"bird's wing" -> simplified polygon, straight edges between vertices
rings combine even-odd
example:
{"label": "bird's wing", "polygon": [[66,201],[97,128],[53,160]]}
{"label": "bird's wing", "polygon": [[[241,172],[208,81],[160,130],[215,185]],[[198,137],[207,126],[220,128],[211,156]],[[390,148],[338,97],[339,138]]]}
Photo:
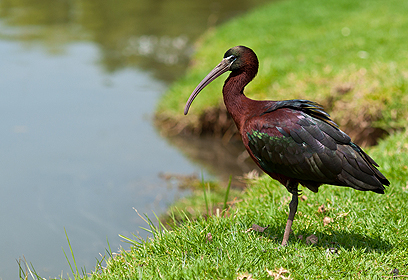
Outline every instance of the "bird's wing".
{"label": "bird's wing", "polygon": [[321,108],[313,106],[317,103],[295,100],[291,105],[288,101],[272,106],[260,116],[252,118],[248,123],[246,131],[247,147],[264,170],[269,173],[279,174],[302,181],[348,186],[361,190],[375,190],[381,191],[385,188],[381,185],[389,183],[385,178],[375,167],[376,163],[356,145],[352,143],[349,137],[337,127],[337,126]]}
{"label": "bird's wing", "polygon": [[290,108],[295,110],[304,112],[309,115],[315,118],[323,121],[335,128],[338,128],[338,125],[331,119],[329,113],[325,112],[323,106],[313,101],[297,99],[291,100],[285,100],[268,103],[267,104],[263,113],[261,114],[267,114],[282,108]]}
{"label": "bird's wing", "polygon": [[[301,180],[306,180],[322,182],[329,180],[334,181],[336,177],[341,171],[341,160],[336,156],[337,144],[333,137],[329,136],[317,125],[317,121],[306,115],[301,113],[294,115],[291,109],[287,109],[277,113],[291,113],[290,118],[285,118],[285,121],[266,121],[271,118],[266,115],[263,116],[261,125],[247,132],[248,142],[248,146],[262,168],[269,173],[276,173]],[[334,137],[343,140],[344,136],[334,133]]]}

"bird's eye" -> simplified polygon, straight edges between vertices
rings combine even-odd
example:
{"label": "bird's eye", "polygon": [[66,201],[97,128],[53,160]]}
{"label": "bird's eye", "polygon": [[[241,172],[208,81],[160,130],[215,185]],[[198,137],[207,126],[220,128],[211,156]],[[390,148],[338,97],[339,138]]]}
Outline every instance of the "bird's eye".
{"label": "bird's eye", "polygon": [[236,60],[238,58],[236,56],[232,55],[229,56],[225,58],[225,59],[232,62]]}

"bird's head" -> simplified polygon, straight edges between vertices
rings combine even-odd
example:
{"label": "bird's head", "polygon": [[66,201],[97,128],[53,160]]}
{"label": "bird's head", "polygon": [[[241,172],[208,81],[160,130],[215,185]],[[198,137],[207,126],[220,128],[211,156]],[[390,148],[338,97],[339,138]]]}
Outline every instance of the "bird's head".
{"label": "bird's head", "polygon": [[248,82],[254,78],[257,72],[258,68],[258,60],[256,54],[250,48],[243,46],[237,46],[228,50],[224,55],[224,57],[220,63],[202,80],[192,93],[189,98],[185,106],[184,114],[187,115],[190,106],[195,98],[199,93],[205,87],[218,77],[224,73],[228,71],[232,71],[232,74],[247,73],[251,76]]}
{"label": "bird's head", "polygon": [[247,47],[243,46],[237,46],[228,50],[224,55],[224,59],[225,59],[229,58],[234,60],[232,64],[230,66],[229,71],[248,71],[255,72],[255,76],[257,72],[258,68],[258,59],[256,55],[253,50]]}

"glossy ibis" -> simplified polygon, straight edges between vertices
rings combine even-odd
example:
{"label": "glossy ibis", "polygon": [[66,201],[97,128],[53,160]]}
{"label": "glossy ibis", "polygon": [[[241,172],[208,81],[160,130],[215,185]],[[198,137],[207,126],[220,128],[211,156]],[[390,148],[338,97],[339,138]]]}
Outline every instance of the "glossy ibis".
{"label": "glossy ibis", "polygon": [[185,116],[193,100],[203,88],[223,73],[231,71],[223,87],[223,97],[225,105],[236,125],[249,154],[259,167],[271,177],[283,184],[292,195],[292,199],[289,205],[289,214],[282,243],[284,247],[287,243],[293,221],[297,209],[299,192],[298,183],[316,193],[322,184],[346,186],[362,191],[371,191],[384,194],[384,185],[389,186],[390,183],[382,173],[377,170],[378,164],[357,145],[353,143],[348,135],[341,131],[319,104],[306,100],[260,101],[250,99],[245,96],[243,91],[245,86],[256,76],[258,69],[258,60],[256,54],[249,48],[242,46],[237,46],[228,50],[221,61],[199,84],[192,93],[187,102],[184,111]]}

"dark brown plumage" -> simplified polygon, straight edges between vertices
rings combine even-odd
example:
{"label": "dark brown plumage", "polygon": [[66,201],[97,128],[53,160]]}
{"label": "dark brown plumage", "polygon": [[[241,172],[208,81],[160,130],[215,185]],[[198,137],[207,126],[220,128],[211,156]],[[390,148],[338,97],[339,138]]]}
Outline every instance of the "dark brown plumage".
{"label": "dark brown plumage", "polygon": [[297,208],[298,200],[298,183],[317,193],[319,185],[326,184],[351,187],[361,191],[371,191],[383,194],[384,190],[390,183],[377,168],[378,164],[357,145],[353,143],[348,135],[341,131],[319,104],[306,100],[262,101],[258,101],[247,98],[243,92],[245,86],[256,76],[258,69],[258,58],[252,50],[243,46],[238,46],[228,50],[225,54],[222,62],[213,69],[194,90],[187,102],[184,113],[187,114],[192,101],[204,87],[219,76],[227,71],[232,71],[224,84],[223,91],[224,102],[240,133],[244,144],[251,157],[261,169],[274,179],[283,184],[292,195],[292,200],[289,206],[290,210],[282,245],[286,245]]}

